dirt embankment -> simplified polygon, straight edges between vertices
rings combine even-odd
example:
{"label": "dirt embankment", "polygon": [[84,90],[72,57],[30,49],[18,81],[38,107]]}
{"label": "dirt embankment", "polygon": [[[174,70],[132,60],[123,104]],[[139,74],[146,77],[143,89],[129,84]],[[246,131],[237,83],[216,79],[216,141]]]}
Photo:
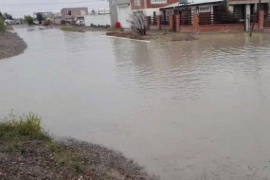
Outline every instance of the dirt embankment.
{"label": "dirt embankment", "polygon": [[[40,141],[26,141],[21,146],[20,152],[15,152],[11,153],[6,151],[1,150],[1,140],[0,143],[0,180],[76,180],[155,180],[159,178],[150,176],[145,172],[143,168],[139,166],[131,160],[126,158],[119,153],[103,147],[89,143],[87,143],[69,139],[61,142],[57,146],[66,153],[56,155],[49,150],[44,142]],[[75,164],[71,161],[77,162]]]}
{"label": "dirt embankment", "polygon": [[20,38],[16,33],[9,32],[7,31],[5,32],[0,32],[0,60],[6,58],[7,58],[21,54],[26,49],[27,45],[23,40],[24,39]]}
{"label": "dirt embankment", "polygon": [[93,144],[70,139],[54,140],[42,127],[41,120],[37,115],[31,114],[21,117],[17,117],[12,115],[8,118],[0,119],[0,180],[155,180],[159,178],[147,174],[145,170],[130,159],[126,158],[120,153],[98,145]]}

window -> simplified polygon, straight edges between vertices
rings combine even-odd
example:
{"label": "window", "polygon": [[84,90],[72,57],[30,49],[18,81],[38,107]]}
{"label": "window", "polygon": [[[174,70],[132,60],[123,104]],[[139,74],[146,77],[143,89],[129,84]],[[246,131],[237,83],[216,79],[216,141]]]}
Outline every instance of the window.
{"label": "window", "polygon": [[68,10],[66,13],[66,15],[71,15],[71,10]]}
{"label": "window", "polygon": [[194,8],[192,8],[192,14],[197,14],[198,12],[198,7]]}
{"label": "window", "polygon": [[199,10],[200,14],[202,12],[211,12],[210,6],[201,6],[200,8],[199,6]]}
{"label": "window", "polygon": [[86,15],[86,11],[85,10],[81,10],[81,15]]}
{"label": "window", "polygon": [[163,4],[167,3],[167,0],[151,0],[151,4]]}
{"label": "window", "polygon": [[141,4],[140,0],[134,0],[134,5],[138,6],[142,5]]}

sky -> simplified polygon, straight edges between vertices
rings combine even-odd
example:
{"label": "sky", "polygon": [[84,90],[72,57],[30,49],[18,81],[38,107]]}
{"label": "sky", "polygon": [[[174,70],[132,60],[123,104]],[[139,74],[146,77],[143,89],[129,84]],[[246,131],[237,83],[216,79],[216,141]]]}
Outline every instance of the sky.
{"label": "sky", "polygon": [[108,0],[0,0],[0,12],[6,12],[10,14],[15,18],[22,17],[25,15],[32,15],[34,11],[35,12],[49,11],[56,12],[60,12],[61,9],[67,7],[87,7],[90,9],[88,10],[97,9],[108,8]]}

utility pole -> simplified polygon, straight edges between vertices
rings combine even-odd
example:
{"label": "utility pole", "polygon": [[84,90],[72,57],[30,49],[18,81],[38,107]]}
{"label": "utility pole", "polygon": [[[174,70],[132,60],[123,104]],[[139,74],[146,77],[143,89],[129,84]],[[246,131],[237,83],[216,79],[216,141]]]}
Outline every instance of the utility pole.
{"label": "utility pole", "polygon": [[[259,0],[259,2],[257,6],[257,10],[256,14],[257,12],[257,17],[256,18],[260,17],[259,16],[259,12],[261,5],[261,0]],[[250,36],[251,38],[252,34],[254,27],[256,23],[256,19],[254,19],[253,22],[252,26],[250,30]],[[250,23],[251,21],[251,16],[250,18]]]}

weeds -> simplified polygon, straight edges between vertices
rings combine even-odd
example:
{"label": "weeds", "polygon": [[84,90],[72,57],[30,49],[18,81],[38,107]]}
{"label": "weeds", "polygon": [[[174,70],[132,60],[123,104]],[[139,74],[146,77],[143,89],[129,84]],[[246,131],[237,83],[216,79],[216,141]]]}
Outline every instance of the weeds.
{"label": "weeds", "polygon": [[59,28],[63,31],[77,32],[83,32],[85,31],[81,29],[73,26],[65,26],[67,27],[63,27]]}
{"label": "weeds", "polygon": [[6,26],[3,18],[1,16],[0,19],[0,31],[4,32],[6,30]]}
{"label": "weeds", "polygon": [[60,151],[60,148],[57,142],[53,141],[49,142],[48,143],[48,147],[50,152],[52,153],[56,153]]}
{"label": "weeds", "polygon": [[78,163],[76,163],[73,165],[75,170],[76,170],[77,173],[81,173],[83,170],[82,171],[82,166]]}
{"label": "weeds", "polygon": [[22,117],[17,117],[11,114],[9,117],[1,121],[0,122],[0,152],[15,153],[13,152],[24,154],[26,150],[24,148],[24,144],[30,141],[37,140],[41,142],[45,147],[54,157],[54,161],[65,166],[74,168],[75,171],[79,173],[82,171],[81,163],[82,161],[82,157],[75,153],[67,150],[61,147],[57,141],[53,140],[50,136],[48,132],[44,131],[41,124],[41,119],[36,114],[30,113]]}
{"label": "weeds", "polygon": [[6,30],[13,30],[15,29],[11,26],[6,26]]}
{"label": "weeds", "polygon": [[18,118],[12,115],[8,118],[3,121],[0,121],[0,140],[4,142],[5,143],[7,143],[11,141],[17,141],[38,140],[47,141],[51,140],[51,138],[48,133],[44,131],[41,125],[41,120],[37,115],[30,113],[29,114],[22,117],[18,117]]}
{"label": "weeds", "polygon": [[70,158],[68,153],[64,152],[66,153],[54,153],[54,155],[56,162],[60,163],[61,164],[66,166],[70,166],[72,163],[72,162],[71,158]]}
{"label": "weeds", "polygon": [[0,150],[7,152],[24,152],[22,146],[24,142],[32,140],[51,141],[51,137],[49,136],[47,132],[44,131],[41,125],[41,120],[37,115],[30,113],[27,115],[22,117],[18,117],[18,118],[12,115],[11,114],[9,118],[7,118],[2,121],[0,121],[0,142],[3,144],[2,149],[0,146]]}

